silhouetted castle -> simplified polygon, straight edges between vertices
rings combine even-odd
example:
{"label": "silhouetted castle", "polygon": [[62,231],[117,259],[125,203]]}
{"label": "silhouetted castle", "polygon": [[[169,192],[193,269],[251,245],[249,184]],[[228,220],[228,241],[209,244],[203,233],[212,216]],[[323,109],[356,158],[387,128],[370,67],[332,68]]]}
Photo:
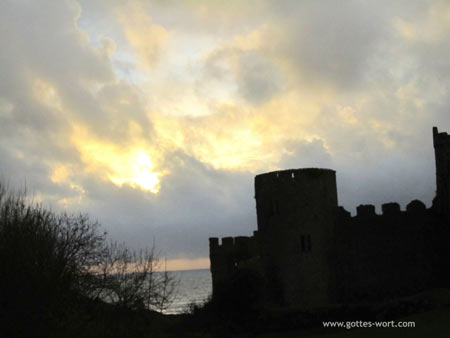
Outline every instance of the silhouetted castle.
{"label": "silhouetted castle", "polygon": [[422,201],[414,200],[402,212],[398,203],[382,204],[382,215],[376,214],[374,205],[359,205],[355,217],[338,205],[335,170],[310,168],[278,171],[257,175],[255,179],[255,193],[258,229],[252,237],[224,237],[220,245],[218,238],[209,238],[213,294],[221,290],[237,272],[246,269],[257,273],[263,283],[263,296],[266,303],[307,307],[316,307],[331,304],[378,300],[389,297],[407,295],[430,287],[449,286],[450,200],[450,134],[440,133],[435,126],[433,131],[436,165],[437,192],[432,207],[428,209]]}

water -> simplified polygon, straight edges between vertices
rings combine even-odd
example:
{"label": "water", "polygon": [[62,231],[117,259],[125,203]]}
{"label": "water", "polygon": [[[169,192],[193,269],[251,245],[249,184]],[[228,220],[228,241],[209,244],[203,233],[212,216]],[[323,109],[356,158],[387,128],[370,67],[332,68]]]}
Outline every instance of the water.
{"label": "water", "polygon": [[176,314],[186,312],[192,303],[199,304],[203,303],[211,294],[212,288],[211,274],[209,269],[203,269],[201,270],[197,270],[175,271],[171,272],[179,282],[176,293],[176,298],[169,308],[163,312],[167,314]]}

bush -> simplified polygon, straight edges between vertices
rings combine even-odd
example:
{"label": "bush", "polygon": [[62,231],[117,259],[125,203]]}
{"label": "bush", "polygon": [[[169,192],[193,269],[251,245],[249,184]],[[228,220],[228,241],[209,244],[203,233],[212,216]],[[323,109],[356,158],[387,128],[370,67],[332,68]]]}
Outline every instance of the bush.
{"label": "bush", "polygon": [[[4,335],[21,336],[32,331],[35,337],[40,331],[43,336],[62,335],[67,326],[82,326],[81,319],[91,320],[97,313],[85,314],[87,308],[92,308],[92,301],[99,303],[108,302],[130,310],[147,308],[164,309],[173,298],[176,282],[168,272],[156,273],[156,268],[161,264],[153,250],[134,252],[121,245],[107,242],[106,233],[101,231],[99,223],[91,221],[87,215],[57,214],[38,204],[28,203],[25,193],[11,193],[0,182],[0,323]],[[74,323],[72,318],[78,318]]]}

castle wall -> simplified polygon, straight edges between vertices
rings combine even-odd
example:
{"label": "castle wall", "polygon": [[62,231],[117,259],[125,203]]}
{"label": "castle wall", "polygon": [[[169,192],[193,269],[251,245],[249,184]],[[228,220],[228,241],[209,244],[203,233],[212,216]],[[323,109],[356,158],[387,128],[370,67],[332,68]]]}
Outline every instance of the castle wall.
{"label": "castle wall", "polygon": [[255,176],[255,194],[262,263],[264,272],[267,282],[266,289],[269,302],[278,302],[284,304],[301,304],[307,307],[323,305],[329,302],[329,282],[330,278],[329,259],[334,229],[334,215],[337,205],[337,193],[335,171],[326,169],[298,169],[273,172]]}
{"label": "castle wall", "polygon": [[253,237],[225,237],[220,244],[218,238],[210,238],[210,256],[214,295],[230,280],[240,268],[255,269],[264,280],[264,302],[301,306],[308,308],[337,303],[349,303],[378,300],[410,294],[431,287],[448,287],[450,283],[450,271],[447,266],[450,261],[450,150],[450,135],[438,132],[437,128],[433,128],[436,163],[437,195],[430,210],[420,201],[412,201],[403,212],[397,203],[382,204],[382,214],[376,214],[374,205],[359,205],[354,217],[342,207],[338,207],[335,171],[315,168],[277,171],[255,176],[255,193],[258,227]]}
{"label": "castle wall", "polygon": [[251,237],[244,236],[234,237],[223,237],[220,244],[218,238],[209,238],[210,250],[210,267],[212,275],[213,293],[218,292],[222,285],[226,284],[237,270],[244,267],[255,269],[259,269],[259,250],[255,231],[255,235]]}
{"label": "castle wall", "polygon": [[371,205],[359,206],[355,217],[353,217],[341,207],[337,220],[338,231],[335,238],[334,275],[334,294],[336,302],[356,302],[366,300],[378,300],[391,297],[411,294],[436,284],[440,276],[437,272],[444,249],[440,243],[442,238],[448,238],[448,232],[440,219],[435,217],[434,213],[426,208],[421,201],[413,201],[407,207],[407,211],[401,211],[398,203],[389,203],[382,206],[382,215],[375,214],[375,207]]}

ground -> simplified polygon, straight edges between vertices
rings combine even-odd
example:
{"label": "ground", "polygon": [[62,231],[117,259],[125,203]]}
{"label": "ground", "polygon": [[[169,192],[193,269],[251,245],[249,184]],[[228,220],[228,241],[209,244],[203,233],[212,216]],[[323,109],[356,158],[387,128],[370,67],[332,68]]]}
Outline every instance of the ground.
{"label": "ground", "polygon": [[283,338],[306,337],[337,338],[354,338],[359,337],[370,338],[381,337],[385,338],[390,337],[415,338],[433,337],[434,338],[446,338],[450,337],[450,307],[436,309],[423,313],[404,317],[397,320],[404,321],[413,321],[417,324],[415,328],[356,328],[348,330],[344,329],[317,328],[305,330],[301,330],[279,333],[281,332],[260,335],[255,337],[268,338]]}

